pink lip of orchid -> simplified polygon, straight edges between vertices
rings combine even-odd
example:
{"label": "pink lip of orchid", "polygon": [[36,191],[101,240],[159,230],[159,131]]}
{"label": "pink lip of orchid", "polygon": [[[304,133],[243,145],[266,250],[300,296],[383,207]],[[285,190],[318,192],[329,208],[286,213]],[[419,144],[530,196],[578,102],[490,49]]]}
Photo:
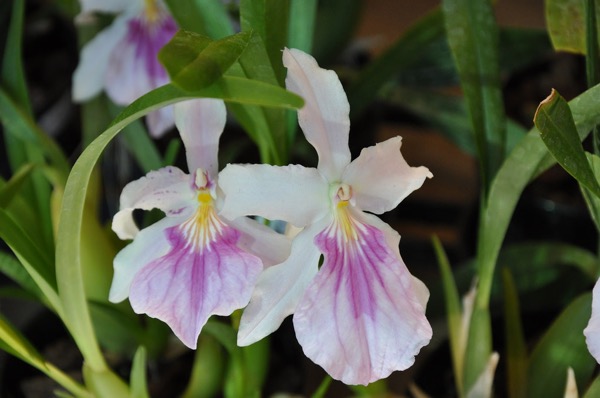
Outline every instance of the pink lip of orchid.
{"label": "pink lip of orchid", "polygon": [[[283,55],[284,65],[288,68],[287,88],[305,98],[305,107],[298,112],[299,123],[307,139],[317,150],[319,157],[318,169],[294,165],[279,167],[264,165],[229,165],[220,173],[220,185],[225,194],[222,215],[233,218],[244,215],[259,215],[269,219],[284,220],[304,229],[293,239],[290,257],[282,263],[266,269],[260,276],[251,300],[242,317],[237,344],[249,345],[276,330],[286,316],[292,314],[297,338],[307,356],[326,370],[331,376],[348,384],[366,384],[388,376],[392,371],[406,369],[414,363],[414,356],[431,340],[432,330],[425,316],[425,308],[429,293],[424,284],[410,274],[399,255],[399,234],[378,218],[364,211],[380,214],[396,207],[409,193],[418,188],[431,173],[425,167],[409,167],[399,152],[401,139],[396,137],[366,149],[352,163],[348,146],[349,122],[349,104],[336,73],[320,68],[312,57],[298,50],[286,49]],[[322,253],[325,259],[320,270],[317,264]]]}
{"label": "pink lip of orchid", "polygon": [[[188,347],[195,348],[200,330],[211,315],[228,315],[247,304],[256,281],[263,268],[283,261],[289,254],[290,245],[288,239],[253,220],[244,217],[232,220],[219,216],[219,189],[217,183],[218,165],[217,161],[218,141],[225,124],[226,112],[222,100],[197,99],[175,105],[175,120],[182,137],[191,174],[187,174],[175,167],[164,167],[128,184],[121,194],[120,210],[114,217],[112,227],[121,239],[133,239],[132,243],[119,252],[113,261],[115,271],[109,299],[113,302],[120,302],[128,297],[135,312],[148,314],[167,323],[179,339]],[[133,209],[149,210],[156,207],[165,213],[165,218],[140,231],[132,220]]]}
{"label": "pink lip of orchid", "polygon": [[[136,99],[150,91],[169,82],[167,74],[157,58],[158,51],[171,39],[177,29],[176,23],[166,9],[161,0],[81,0],[82,14],[86,15],[93,12],[119,13],[111,25],[98,34],[82,49],[80,62],[73,76],[73,100],[78,101],[85,101],[97,95],[104,89],[111,100],[118,105],[128,105]],[[173,107],[165,107],[148,114],[148,125],[152,136],[159,137],[173,126]]]}

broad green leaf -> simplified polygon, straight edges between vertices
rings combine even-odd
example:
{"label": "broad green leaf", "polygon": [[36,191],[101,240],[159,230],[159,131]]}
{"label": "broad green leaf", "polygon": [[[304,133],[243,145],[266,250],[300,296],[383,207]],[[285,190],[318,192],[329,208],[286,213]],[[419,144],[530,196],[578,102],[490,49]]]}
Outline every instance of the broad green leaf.
{"label": "broad green leaf", "polygon": [[[494,17],[492,5],[489,0],[478,1],[462,0],[442,0],[442,7],[447,37],[460,78],[462,88],[469,111],[479,159],[483,192],[485,201],[490,185],[506,154],[506,126],[500,82],[498,51],[498,30]],[[485,359],[489,357],[489,352]]]}
{"label": "broad green leaf", "polygon": [[[596,11],[600,9],[596,4],[597,4],[596,0],[585,0],[586,28],[586,72],[588,88],[600,83],[600,67],[598,33],[598,25]],[[596,143],[596,149],[598,146],[597,141]]]}
{"label": "broad green leaf", "polygon": [[[467,337],[467,341],[464,358],[463,377],[463,388],[467,391],[471,390],[479,378],[485,371],[486,366],[492,353],[492,341],[491,316],[488,307],[478,306],[476,301],[472,314]],[[480,295],[478,290],[476,298]]]}
{"label": "broad green leaf", "polygon": [[[133,354],[135,349],[140,345],[147,343],[147,338],[146,333],[140,324],[139,318],[131,309],[123,308],[107,303],[104,300],[100,302],[90,301],[90,312],[93,324],[100,343],[102,347],[112,352],[118,353],[129,356]],[[122,307],[124,307],[129,304],[123,304]]]}
{"label": "broad green leaf", "polygon": [[[287,38],[289,11],[289,0],[240,0],[240,16],[241,26],[243,31],[254,31],[262,39],[271,68],[274,72],[277,82],[282,86],[284,85],[285,71],[282,62],[282,57],[281,52],[286,45]],[[254,59],[254,63],[262,65],[264,63]]]}
{"label": "broad green leaf", "polygon": [[511,273],[508,268],[503,268],[504,302],[505,335],[506,353],[507,384],[508,396],[511,398],[518,398],[525,397],[527,374],[527,352],[520,315],[520,309],[518,293]]}
{"label": "broad green leaf", "polygon": [[[476,305],[482,309],[488,306],[496,262],[508,225],[517,203],[526,185],[535,177],[555,163],[542,141],[537,129],[532,129],[515,147],[506,159],[491,185],[487,202],[483,208],[480,221],[477,256],[477,262],[479,266],[479,288]],[[595,86],[574,99],[569,104],[581,140],[589,133],[591,127],[600,122],[600,113],[596,112],[596,105],[600,100],[600,86]]]}
{"label": "broad green leaf", "polygon": [[160,51],[158,57],[165,67],[171,79],[172,83],[187,91],[196,91],[208,87],[223,75],[239,57],[246,47],[253,34],[252,32],[242,32],[238,34],[214,41],[204,36],[188,31],[180,30]]}
{"label": "broad green leaf", "polygon": [[348,48],[348,43],[353,37],[357,26],[360,21],[365,1],[361,0],[329,0],[325,1],[319,1],[316,16],[314,36],[317,40],[313,40],[313,49],[312,53],[322,66],[329,62],[333,62],[344,49]]}
{"label": "broad green leaf", "polygon": [[90,366],[91,365],[84,361],[83,368],[83,376],[85,384],[92,393],[94,397],[131,397],[130,393],[129,386],[114,373],[108,369],[100,370],[96,370]]}
{"label": "broad green leaf", "polygon": [[560,165],[580,183],[600,198],[600,187],[587,159],[579,138],[578,132],[572,117],[570,109],[567,103],[556,90],[552,90],[551,95],[540,103],[535,115],[534,120],[536,126],[540,132],[541,137],[550,152],[556,159]]}
{"label": "broad green leaf", "polygon": [[317,6],[317,0],[290,0],[290,12],[288,32],[288,47],[298,49],[308,53],[312,52],[315,22]]}
{"label": "broad green leaf", "polygon": [[200,335],[188,386],[182,395],[182,398],[206,398],[216,396],[222,385],[225,366],[225,360],[221,346],[214,337],[208,335],[204,333]]}
{"label": "broad green leaf", "polygon": [[29,164],[22,167],[13,175],[9,181],[0,187],[0,208],[6,208],[11,203],[13,198],[18,194],[24,183],[30,175],[30,174],[34,167],[34,165]]}
{"label": "broad green leaf", "polygon": [[149,398],[146,376],[146,351],[144,347],[140,346],[136,351],[133,360],[130,378],[131,398]]}
{"label": "broad green leaf", "polygon": [[[586,23],[585,0],[545,0],[546,25],[554,48],[558,51],[567,51],[585,55],[586,49]],[[596,7],[596,20],[600,19],[600,8]]]}
{"label": "broad green leaf", "polygon": [[528,380],[527,397],[561,397],[565,389],[568,366],[574,369],[578,386],[587,385],[596,363],[587,350],[583,331],[589,320],[591,312],[591,292],[579,297],[565,309],[546,332],[536,346],[531,354],[528,371]]}
{"label": "broad green leaf", "polygon": [[433,244],[442,279],[446,310],[446,315],[448,326],[451,353],[455,380],[460,397],[464,393],[462,381],[463,374],[464,354],[460,339],[462,327],[462,314],[459,294],[455,283],[450,264],[442,245],[438,238],[434,235]]}
{"label": "broad green leaf", "polygon": [[184,100],[203,96],[257,105],[288,107],[301,107],[303,102],[301,98],[279,87],[240,78],[224,77],[212,85],[194,93],[185,92],[172,85],[163,86],[141,97],[125,109],[115,120],[112,125],[87,147],[74,165],[66,185],[62,203],[61,213],[57,236],[56,259],[56,272],[61,302],[64,307],[64,321],[86,360],[86,365],[96,373],[106,371],[106,365],[102,354],[99,349],[93,329],[86,300],[83,278],[81,247],[81,235],[86,195],[93,169],[102,153],[111,140],[127,125],[154,110]]}

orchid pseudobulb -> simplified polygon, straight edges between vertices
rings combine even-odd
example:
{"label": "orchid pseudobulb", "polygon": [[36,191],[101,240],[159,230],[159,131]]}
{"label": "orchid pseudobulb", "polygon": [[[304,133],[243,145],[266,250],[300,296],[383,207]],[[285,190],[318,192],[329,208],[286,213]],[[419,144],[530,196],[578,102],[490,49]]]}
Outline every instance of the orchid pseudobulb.
{"label": "orchid pseudobulb", "polygon": [[[263,268],[282,261],[288,256],[290,248],[288,239],[253,220],[243,217],[232,221],[219,215],[221,193],[218,184],[218,143],[225,124],[226,112],[223,100],[197,99],[175,105],[175,121],[184,143],[190,175],[175,167],[164,167],[128,184],[121,194],[120,211],[114,216],[112,228],[121,239],[134,239],[114,259],[115,271],[109,299],[113,302],[120,302],[128,297],[135,313],[144,313],[166,322],[181,341],[190,348],[196,348],[198,336],[203,326],[211,315],[228,315],[247,304],[256,281]],[[150,210],[154,208],[162,209],[166,217],[139,232],[132,216],[134,209]]]}
{"label": "orchid pseudobulb", "polygon": [[[82,49],[80,62],[73,76],[73,100],[78,101],[85,101],[99,94],[103,89],[114,103],[125,106],[150,91],[169,82],[168,75],[157,59],[158,52],[172,37],[177,30],[177,25],[161,0],[81,0],[82,16],[94,12],[114,13],[119,14],[109,27],[100,32]],[[173,126],[173,107],[165,107],[148,114],[148,126],[152,136],[159,137]]]}
{"label": "orchid pseudobulb", "polygon": [[[232,218],[248,215],[284,220],[304,229],[293,239],[290,257],[283,262],[267,269],[261,274],[251,300],[242,317],[237,344],[248,345],[275,331],[287,315],[294,314],[293,321],[297,338],[307,356],[326,370],[331,376],[348,384],[366,384],[388,376],[392,371],[406,369],[413,364],[415,355],[431,340],[432,329],[424,314],[429,293],[424,284],[410,274],[400,256],[398,233],[372,213],[380,214],[393,209],[410,193],[421,186],[431,174],[425,167],[410,167],[399,153],[401,139],[396,137],[363,150],[358,158],[352,162],[348,146],[349,122],[349,104],[336,73],[320,68],[312,57],[300,51],[285,49],[282,57],[288,72],[285,86],[305,99],[305,106],[298,113],[299,123],[307,139],[317,151],[320,160],[316,169],[293,165],[281,167],[266,165],[228,165],[220,174],[220,185],[226,195],[222,215]],[[322,266],[318,266],[321,254],[325,257]]]}

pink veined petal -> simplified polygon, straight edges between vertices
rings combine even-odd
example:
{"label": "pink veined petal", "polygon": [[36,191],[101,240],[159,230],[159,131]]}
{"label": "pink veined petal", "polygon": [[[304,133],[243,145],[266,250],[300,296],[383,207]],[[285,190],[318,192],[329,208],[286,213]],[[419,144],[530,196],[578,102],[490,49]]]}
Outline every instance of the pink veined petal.
{"label": "pink veined petal", "polygon": [[600,280],[598,280],[593,288],[592,309],[591,317],[587,326],[583,332],[586,338],[586,343],[589,351],[596,361],[600,363]]}
{"label": "pink veined petal", "polygon": [[395,370],[403,370],[413,365],[415,356],[431,339],[432,331],[413,286],[413,278],[402,261],[387,244],[384,233],[373,226],[359,221],[360,214],[347,213],[348,218],[340,223],[333,223],[316,237],[315,241],[324,255],[324,263],[299,303],[293,318],[297,338],[307,356],[322,367],[334,378],[348,384],[367,384],[386,377]]}
{"label": "pink veined petal", "polygon": [[306,288],[317,272],[320,254],[314,243],[314,239],[317,233],[326,226],[330,219],[326,218],[314,224],[307,227],[293,239],[290,257],[284,262],[266,269],[260,276],[253,293],[250,303],[244,311],[241,320],[238,335],[238,345],[245,346],[255,343],[278,329],[284,319],[295,311],[296,307]]}
{"label": "pink veined petal", "polygon": [[241,165],[229,164],[219,175],[218,183],[225,195],[221,215],[230,220],[247,215],[257,215],[272,220],[282,220],[287,221],[299,227],[303,227],[324,217],[329,211],[328,184],[316,169],[303,167],[298,165],[281,166],[261,165]]}
{"label": "pink veined petal", "polygon": [[192,186],[193,182],[190,176],[175,167],[169,166],[149,173],[143,177],[126,185],[121,194],[120,201],[120,211],[113,217],[112,230],[122,239],[132,239],[139,232],[132,217],[132,213],[134,209],[150,210],[154,208],[160,209],[168,216],[186,216],[193,210],[196,203],[196,193]]}
{"label": "pink veined petal", "polygon": [[115,257],[114,262],[114,273],[109,295],[109,301],[116,303],[125,300],[129,295],[130,286],[135,276],[140,269],[166,254],[169,251],[170,245],[167,239],[166,230],[174,226],[182,223],[188,217],[166,217],[152,225],[139,232],[132,243],[123,248]]}
{"label": "pink veined petal", "polygon": [[127,33],[117,45],[111,54],[108,68],[105,77],[105,86],[107,94],[113,102],[122,105],[127,105],[151,90],[169,82],[167,74],[157,58],[158,51],[170,40],[176,31],[177,27],[172,17],[166,14],[157,22],[148,22],[141,16],[130,19],[127,23]]}
{"label": "pink veined petal", "polygon": [[100,93],[104,86],[104,77],[108,69],[110,55],[119,42],[123,40],[127,33],[127,25],[128,17],[124,16],[120,16],[115,19],[111,25],[98,34],[89,42],[82,49],[79,63],[74,73],[73,78],[72,96],[74,101],[80,102],[88,100]]}
{"label": "pink veined petal", "polygon": [[226,110],[224,102],[218,99],[203,98],[186,101],[174,105],[175,113],[175,121],[185,147],[188,167],[191,172],[199,168],[207,171],[210,176],[214,178],[218,172],[218,146],[220,137],[224,129],[226,121]]}
{"label": "pink veined petal", "polygon": [[[254,285],[262,269],[262,265],[260,259],[240,249],[236,244],[240,234],[238,231],[215,218],[210,226],[206,225],[204,231],[194,230],[194,226],[182,224],[168,229],[167,234],[171,247],[168,253],[142,268],[135,276],[130,288],[130,301],[135,313],[145,313],[166,322],[177,336],[186,346],[195,349],[200,331],[211,315],[229,315],[235,310],[244,306],[248,303]],[[203,234],[207,234],[209,238],[205,242]]]}
{"label": "pink veined petal", "polygon": [[270,228],[254,220],[247,217],[240,217],[232,221],[227,222],[241,233],[238,246],[261,259],[265,268],[274,265],[282,263],[289,257],[291,249],[291,241],[287,236],[277,233]]}
{"label": "pink veined petal", "polygon": [[148,127],[149,132],[152,137],[156,138],[160,138],[174,126],[174,121],[173,106],[166,106],[155,111],[151,112],[146,116],[146,120]]}
{"label": "pink veined petal", "polygon": [[415,190],[421,187],[425,179],[433,177],[432,173],[425,167],[410,167],[404,159],[400,152],[401,142],[401,137],[394,137],[362,150],[360,155],[348,165],[343,174],[342,181],[352,187],[353,197],[358,208],[378,214],[392,210],[406,197]]}
{"label": "pink veined petal", "polygon": [[350,163],[351,156],[348,144],[348,139],[350,126],[349,113],[349,104],[345,93],[337,75],[333,71],[320,68],[313,57],[297,49],[285,49],[283,55],[283,63],[287,67],[286,88],[291,91],[303,97],[305,101],[304,107],[298,111],[298,117],[299,123],[307,139],[316,150],[319,158],[318,169],[330,183],[338,181],[344,168]]}

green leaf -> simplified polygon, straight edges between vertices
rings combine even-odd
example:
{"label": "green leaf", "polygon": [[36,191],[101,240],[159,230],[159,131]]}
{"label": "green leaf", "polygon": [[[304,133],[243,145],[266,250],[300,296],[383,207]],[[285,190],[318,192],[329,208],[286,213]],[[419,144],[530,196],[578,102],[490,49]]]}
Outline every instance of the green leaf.
{"label": "green leaf", "polygon": [[85,388],[65,374],[60,370],[46,361],[20,332],[9,323],[9,321],[0,314],[0,347],[9,353],[41,371],[54,380],[70,392],[78,397],[85,398],[91,398],[91,396],[85,389]]}
{"label": "green leaf", "polygon": [[4,252],[0,252],[0,271],[19,285],[22,289],[31,294],[38,299],[42,299],[43,297],[41,291],[26,270],[16,258],[9,254]]}
{"label": "green leaf", "polygon": [[559,316],[537,344],[531,356],[528,371],[529,379],[527,391],[527,397],[561,397],[565,389],[568,366],[573,368],[579,386],[586,385],[592,373],[596,363],[587,350],[583,331],[589,320],[591,312],[591,292],[581,296],[569,305]]}
{"label": "green leaf", "polygon": [[[532,129],[515,147],[504,162],[491,185],[487,202],[483,208],[480,223],[477,256],[477,262],[479,266],[479,285],[476,306],[480,308],[487,308],[489,301],[496,262],[511,217],[522,192],[529,181],[555,163],[554,159],[548,154],[537,129]],[[600,122],[600,113],[596,112],[596,105],[600,99],[600,85],[588,90],[570,102],[570,108],[581,140],[589,133],[591,127]],[[470,344],[480,344],[476,340]]]}
{"label": "green leaf", "polygon": [[561,166],[579,182],[600,198],[600,186],[588,162],[582,146],[579,137],[570,109],[567,103],[556,90],[552,90],[551,95],[540,103],[535,115],[534,120],[536,126],[540,132],[541,137],[549,150]]}
{"label": "green leaf", "polygon": [[[598,231],[600,231],[600,199],[584,186],[581,184],[579,184],[581,191],[591,216],[591,217],[595,224]],[[600,157],[594,154],[586,152],[587,159],[590,165],[595,176],[600,176]]]}
{"label": "green leaf", "polygon": [[367,107],[376,97],[381,87],[393,77],[400,73],[403,69],[421,59],[423,53],[423,49],[444,35],[443,16],[439,10],[435,10],[422,19],[408,30],[393,46],[366,67],[355,81],[349,86],[347,91],[352,118],[360,116]]}
{"label": "green leaf", "polygon": [[22,59],[22,41],[23,23],[25,4],[25,0],[17,0],[12,2],[12,14],[5,48],[4,49],[1,74],[1,80],[2,86],[16,102],[23,106],[28,115],[32,114],[30,105]]}
{"label": "green leaf", "polygon": [[518,398],[525,397],[527,374],[527,353],[520,316],[520,310],[518,294],[511,272],[508,268],[503,268],[504,302],[505,333],[506,349],[507,389],[509,398]]}
{"label": "green leaf", "polygon": [[[586,24],[585,1],[581,0],[545,0],[546,24],[554,49],[558,51],[567,51],[582,54],[586,54]],[[600,8],[596,7],[596,22],[600,17]]]}
{"label": "green leaf", "polygon": [[288,41],[289,47],[298,49],[308,53],[312,52],[315,22],[317,6],[317,0],[290,0],[290,9]]}
{"label": "green leaf", "polygon": [[348,48],[349,41],[353,38],[357,26],[361,19],[364,1],[362,0],[329,0],[325,1],[319,1],[316,16],[314,36],[319,39],[313,41],[313,49],[312,53],[322,66],[334,61],[344,48]]}
{"label": "green leaf", "polygon": [[276,81],[282,86],[284,85],[285,71],[282,62],[282,56],[281,52],[286,45],[287,38],[289,11],[289,0],[240,0],[240,16],[241,26],[243,31],[254,31],[262,39],[271,68],[275,72]]}
{"label": "green leaf", "polygon": [[166,2],[181,28],[189,31],[193,31],[201,34],[205,34],[214,39],[218,39],[235,34],[229,15],[223,2],[219,0],[193,0],[189,1],[167,0]]}
{"label": "green leaf", "polygon": [[332,381],[332,380],[331,376],[327,375],[325,375],[325,376],[317,389],[314,394],[312,394],[311,398],[323,398],[327,392]]}
{"label": "green leaf", "polygon": [[22,167],[15,173],[7,183],[0,187],[0,208],[5,208],[10,205],[13,199],[19,192],[25,182],[30,175],[31,171],[34,169],[34,165],[29,164]]}
{"label": "green leaf", "polygon": [[225,359],[221,347],[214,337],[208,335],[204,333],[200,335],[188,386],[182,395],[182,398],[204,398],[216,396],[222,385],[225,366]]}
{"label": "green leaf", "polygon": [[450,344],[454,374],[455,379],[459,396],[462,396],[464,392],[462,383],[463,381],[464,348],[460,340],[461,332],[463,327],[462,322],[462,314],[459,294],[455,283],[450,264],[442,245],[438,238],[434,235],[433,240],[433,244],[442,279],[445,302]]}
{"label": "green leaf", "polygon": [[[462,88],[468,107],[479,158],[483,191],[485,200],[490,185],[506,154],[506,126],[500,82],[498,55],[498,29],[494,19],[493,9],[490,1],[444,0],[442,4],[447,37],[460,78]],[[489,352],[485,359],[489,357]]]}
{"label": "green leaf", "polygon": [[583,398],[595,398],[599,396],[600,396],[600,376],[597,376],[587,390],[583,396]]}
{"label": "green leaf", "polygon": [[188,91],[197,91],[209,86],[222,76],[240,56],[246,47],[253,34],[252,32],[242,32],[238,34],[214,41],[204,36],[188,31],[180,30],[175,35],[160,51],[158,57],[165,67],[171,79],[172,83]]}
{"label": "green leaf", "polygon": [[131,397],[134,398],[149,398],[149,393],[148,393],[146,377],[146,351],[144,347],[140,346],[137,350],[134,356],[133,360],[131,373],[130,377]]}
{"label": "green leaf", "polygon": [[107,369],[103,370],[96,370],[90,366],[87,362],[84,361],[83,368],[83,377],[86,385],[93,394],[94,397],[131,397],[128,385],[116,375]]}

